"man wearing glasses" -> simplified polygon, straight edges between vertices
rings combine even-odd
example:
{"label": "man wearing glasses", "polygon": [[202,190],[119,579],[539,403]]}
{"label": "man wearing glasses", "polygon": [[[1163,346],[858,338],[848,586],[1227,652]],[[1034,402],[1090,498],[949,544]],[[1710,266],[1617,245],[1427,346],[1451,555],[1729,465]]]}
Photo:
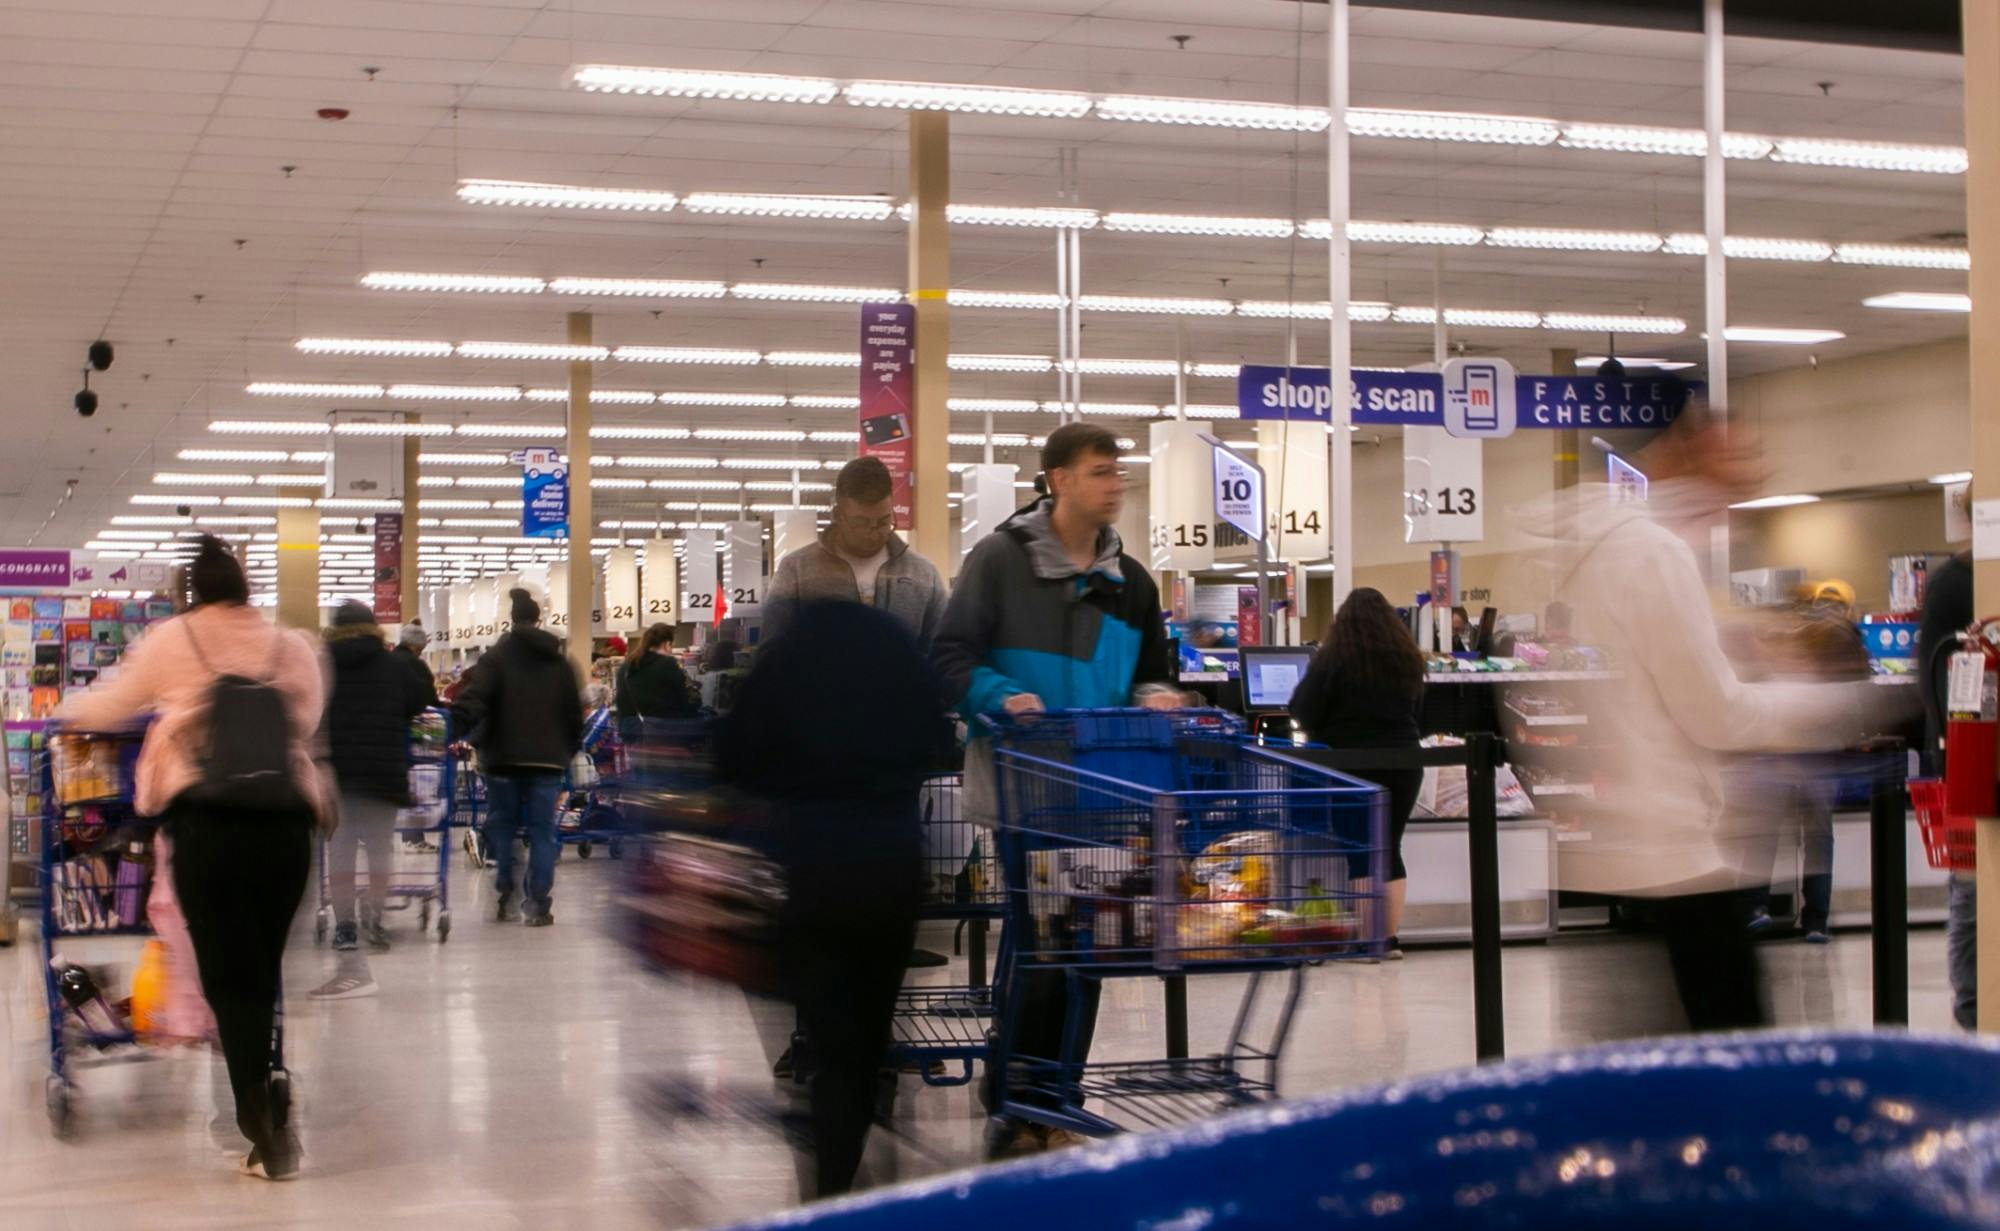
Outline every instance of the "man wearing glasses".
{"label": "man wearing glasses", "polygon": [[771,582],[764,619],[764,640],[780,636],[802,606],[815,601],[859,601],[895,618],[915,637],[921,650],[929,651],[945,608],[945,588],[937,569],[893,532],[892,477],[881,459],[870,456],[848,461],[837,478],[831,525],[816,542],[784,556]]}
{"label": "man wearing glasses", "polygon": [[[972,733],[966,756],[965,814],[977,824],[998,823],[992,750],[978,728],[981,716],[1026,714],[1048,709],[1124,707],[1179,708],[1183,695],[1169,683],[1164,625],[1156,582],[1138,562],[1124,552],[1115,524],[1122,510],[1126,480],[1118,439],[1101,426],[1069,423],[1048,437],[1040,458],[1048,495],[1001,524],[969,553],[957,580],[933,650],[933,663]],[[1061,1054],[1068,989],[1061,971],[1025,974],[1019,995],[1017,1043],[1021,1056],[1051,1059]],[[1073,1133],[1026,1122],[1003,1125],[989,1144],[993,1155],[1007,1157],[1075,1143]],[[1087,1059],[1096,1017],[1098,981],[1081,979],[1080,1055]],[[1031,1091],[1021,1101],[1039,1106],[1046,1100]]]}

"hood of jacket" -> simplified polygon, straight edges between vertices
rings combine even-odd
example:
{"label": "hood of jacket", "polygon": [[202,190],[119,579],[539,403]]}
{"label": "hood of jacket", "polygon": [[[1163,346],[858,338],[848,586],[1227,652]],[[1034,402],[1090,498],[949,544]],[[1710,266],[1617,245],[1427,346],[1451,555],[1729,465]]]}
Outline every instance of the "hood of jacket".
{"label": "hood of jacket", "polygon": [[503,640],[520,652],[539,657],[561,660],[564,656],[563,644],[558,638],[543,628],[538,627],[516,628],[509,631]]}
{"label": "hood of jacket", "polygon": [[369,661],[377,655],[388,653],[381,630],[376,624],[329,627],[323,634],[330,658],[338,667],[349,667]]}
{"label": "hood of jacket", "polygon": [[1074,564],[1052,525],[1053,497],[1044,496],[1002,522],[997,529],[1023,544],[1036,575],[1045,580],[1070,578],[1085,574],[1100,576],[1114,584],[1122,584],[1124,578],[1120,563],[1122,541],[1115,528],[1106,526],[1100,531],[1096,557],[1087,570],[1081,570]]}

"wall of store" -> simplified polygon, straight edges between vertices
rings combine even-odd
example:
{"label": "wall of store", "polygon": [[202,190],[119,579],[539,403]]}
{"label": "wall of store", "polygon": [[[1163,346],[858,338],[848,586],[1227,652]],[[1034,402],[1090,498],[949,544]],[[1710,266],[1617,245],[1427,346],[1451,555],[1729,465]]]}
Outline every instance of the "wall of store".
{"label": "wall of store", "polygon": [[1927,491],[1828,501],[1779,509],[1739,512],[1731,518],[1731,551],[1733,568],[1800,567],[1810,579],[1839,578],[1853,584],[1862,611],[1887,609],[1889,556],[1927,552],[1944,554],[1957,549],[1945,541],[1942,492],[1935,488]]}

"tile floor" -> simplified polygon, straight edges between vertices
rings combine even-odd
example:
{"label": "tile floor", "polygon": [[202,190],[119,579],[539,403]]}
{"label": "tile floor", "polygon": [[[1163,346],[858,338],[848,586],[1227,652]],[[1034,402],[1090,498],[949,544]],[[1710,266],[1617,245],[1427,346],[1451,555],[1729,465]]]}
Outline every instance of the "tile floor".
{"label": "tile floor", "polygon": [[[556,927],[534,931],[487,921],[491,891],[456,860],[454,929],[448,945],[413,935],[413,917],[397,917],[395,951],[372,960],[380,996],[326,1005],[303,998],[331,970],[303,915],[289,959],[289,1060],[296,1075],[307,1172],[298,1184],[274,1185],[239,1178],[208,1127],[215,1106],[210,1062],[194,1055],[84,1073],[76,1141],[53,1141],[42,1106],[47,1046],[37,943],[31,933],[0,956],[0,1226],[12,1231],[124,1228],[355,1227],[423,1231],[716,1226],[797,1203],[797,1169],[772,1117],[782,1097],[767,1073],[790,1025],[789,1011],[753,1010],[736,991],[642,976],[599,927],[612,868],[568,854],[560,865]],[[1472,1062],[1469,953],[1414,951],[1407,962],[1312,971],[1283,1074],[1286,1093],[1305,1094]],[[1508,1047],[1517,1055],[1674,1028],[1659,955],[1642,939],[1590,934],[1505,951]],[[1868,938],[1850,933],[1824,949],[1784,940],[1763,946],[1775,1011],[1782,1024],[1864,1026],[1871,1012]],[[877,1184],[966,1166],[977,1160],[983,1124],[969,1089],[927,1089],[904,1077],[893,1134],[876,1133],[867,1173]],[[1124,979],[1106,989],[1098,1052],[1101,1059],[1158,1055],[1163,1010],[1158,984]],[[1941,929],[1920,929],[1911,936],[1911,1014],[1918,1029],[1949,1028]],[[1191,980],[1192,1030],[1196,1052],[1232,1018],[1239,980]],[[130,962],[133,942],[64,945],[83,961]],[[934,926],[923,939],[932,949],[950,949],[950,932]]]}

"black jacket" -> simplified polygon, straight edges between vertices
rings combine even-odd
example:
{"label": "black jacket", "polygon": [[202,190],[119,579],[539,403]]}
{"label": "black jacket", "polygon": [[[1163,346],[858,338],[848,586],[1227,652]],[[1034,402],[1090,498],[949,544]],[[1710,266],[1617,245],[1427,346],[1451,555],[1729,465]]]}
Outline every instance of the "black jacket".
{"label": "black jacket", "polygon": [[431,708],[438,705],[434,674],[419,655],[400,645],[391,652],[406,667],[415,682],[424,708]]}
{"label": "black jacket", "polygon": [[1333,748],[1383,748],[1414,747],[1420,742],[1423,695],[1421,682],[1414,693],[1373,681],[1353,678],[1323,653],[1316,654],[1291,698],[1290,712],[1314,742]]}
{"label": "black jacket", "polygon": [[453,706],[453,716],[479,753],[482,772],[504,774],[528,771],[565,772],[581,743],[584,722],[579,681],[557,638],[541,628],[515,628],[503,637],[473,665]]}
{"label": "black jacket", "polygon": [[616,716],[621,722],[636,719],[681,719],[695,716],[698,710],[691,698],[686,673],[671,655],[648,653],[635,664],[621,667],[618,672],[615,699]]}
{"label": "black jacket", "polygon": [[331,759],[341,793],[399,803],[408,802],[408,731],[411,720],[425,705],[410,671],[384,645],[380,628],[373,625],[349,625],[328,629],[326,635],[333,673],[325,720]]}

